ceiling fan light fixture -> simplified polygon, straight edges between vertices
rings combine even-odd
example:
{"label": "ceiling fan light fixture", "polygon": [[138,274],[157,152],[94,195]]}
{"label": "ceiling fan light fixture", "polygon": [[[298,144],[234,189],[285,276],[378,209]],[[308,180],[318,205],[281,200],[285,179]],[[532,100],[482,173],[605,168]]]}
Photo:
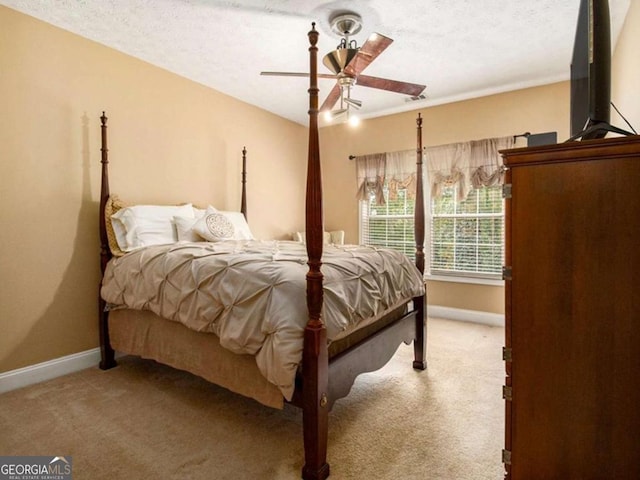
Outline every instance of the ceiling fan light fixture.
{"label": "ceiling fan light fixture", "polygon": [[362,101],[361,101],[348,97],[343,99],[346,103],[355,108],[358,109],[362,107]]}
{"label": "ceiling fan light fixture", "polygon": [[348,108],[342,108],[340,109],[332,110],[324,112],[324,117],[327,122],[331,122],[335,120],[348,112]]}
{"label": "ceiling fan light fixture", "polygon": [[360,117],[356,115],[350,115],[347,121],[350,127],[356,127],[360,125]]}

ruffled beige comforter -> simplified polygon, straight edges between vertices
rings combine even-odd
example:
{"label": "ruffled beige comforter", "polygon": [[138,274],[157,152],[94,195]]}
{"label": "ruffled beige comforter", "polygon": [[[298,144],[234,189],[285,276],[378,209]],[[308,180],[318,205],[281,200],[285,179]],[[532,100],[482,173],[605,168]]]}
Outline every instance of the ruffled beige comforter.
{"label": "ruffled beige comforter", "polygon": [[[307,255],[304,244],[282,241],[229,241],[212,243],[200,242],[146,247],[110,261],[106,270],[101,294],[111,308],[126,308],[151,311],[167,319],[180,322],[191,329],[216,333],[222,346],[236,353],[254,355],[259,369],[268,381],[276,385],[287,399],[291,399],[297,367],[302,357],[304,327],[307,321],[306,292]],[[370,318],[377,317],[406,300],[424,293],[424,285],[420,273],[407,257],[393,250],[350,245],[338,246],[325,245],[323,254],[324,296],[323,316],[329,340],[335,339]]]}

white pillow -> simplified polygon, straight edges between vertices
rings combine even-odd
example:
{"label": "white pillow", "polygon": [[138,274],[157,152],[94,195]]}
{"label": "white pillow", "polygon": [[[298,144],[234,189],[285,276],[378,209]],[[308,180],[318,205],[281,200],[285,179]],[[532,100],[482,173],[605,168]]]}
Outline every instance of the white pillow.
{"label": "white pillow", "polygon": [[130,251],[144,246],[173,243],[177,242],[177,235],[173,220],[173,216],[188,217],[193,218],[194,214],[191,203],[179,206],[140,205],[124,208],[112,215],[111,220],[119,247],[124,251]]}
{"label": "white pillow", "polygon": [[196,233],[193,229],[197,221],[197,218],[183,217],[177,216],[173,217],[173,221],[176,228],[177,237],[178,241],[200,242],[204,239]]}
{"label": "white pillow", "polygon": [[207,210],[204,216],[197,220],[193,226],[193,231],[198,235],[209,241],[234,240],[254,240],[243,213],[237,212],[219,211],[210,206]]}
{"label": "white pillow", "polygon": [[[194,206],[193,209],[194,216],[195,218],[199,218],[203,216],[206,212],[206,209],[201,209]],[[209,208],[215,208],[213,207],[209,206],[211,207]]]}

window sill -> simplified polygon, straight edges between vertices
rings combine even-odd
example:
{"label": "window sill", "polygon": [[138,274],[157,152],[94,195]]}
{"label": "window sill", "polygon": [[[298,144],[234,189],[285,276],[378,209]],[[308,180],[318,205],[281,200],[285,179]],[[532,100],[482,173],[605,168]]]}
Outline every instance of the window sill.
{"label": "window sill", "polygon": [[493,286],[497,286],[504,287],[504,280],[498,279],[493,279],[474,277],[447,275],[436,275],[426,274],[424,279],[431,281],[437,281],[459,283],[475,284],[482,285]]}

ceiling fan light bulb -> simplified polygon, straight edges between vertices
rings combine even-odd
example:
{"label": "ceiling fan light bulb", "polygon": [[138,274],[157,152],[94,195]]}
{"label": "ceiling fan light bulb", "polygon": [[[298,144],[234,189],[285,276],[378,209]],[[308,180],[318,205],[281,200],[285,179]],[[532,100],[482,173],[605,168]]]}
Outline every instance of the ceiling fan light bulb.
{"label": "ceiling fan light bulb", "polygon": [[352,127],[356,127],[360,125],[360,117],[359,117],[355,115],[351,115],[348,120],[348,124]]}
{"label": "ceiling fan light bulb", "polygon": [[335,120],[339,117],[345,114],[349,110],[342,108],[344,109],[338,109],[329,111],[329,110],[324,112],[324,118],[327,122],[331,122]]}

